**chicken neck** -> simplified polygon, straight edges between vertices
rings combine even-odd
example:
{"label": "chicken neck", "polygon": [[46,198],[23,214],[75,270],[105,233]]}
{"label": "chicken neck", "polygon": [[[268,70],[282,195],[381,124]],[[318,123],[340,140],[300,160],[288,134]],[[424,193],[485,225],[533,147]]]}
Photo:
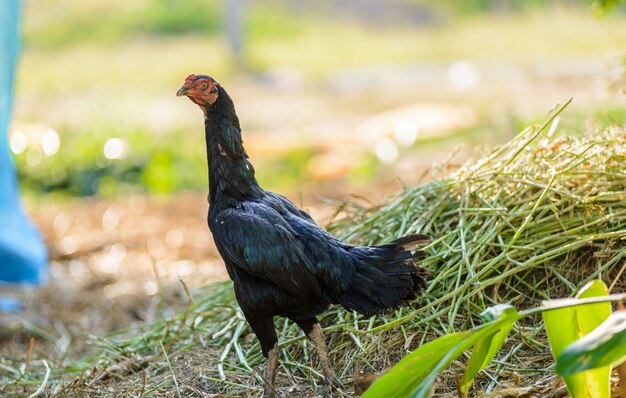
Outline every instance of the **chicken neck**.
{"label": "chicken neck", "polygon": [[219,99],[209,108],[205,110],[205,132],[209,180],[209,204],[214,205],[220,203],[253,199],[260,197],[264,194],[255,177],[255,171],[243,146],[239,121],[234,108],[233,102],[224,89],[220,88]]}

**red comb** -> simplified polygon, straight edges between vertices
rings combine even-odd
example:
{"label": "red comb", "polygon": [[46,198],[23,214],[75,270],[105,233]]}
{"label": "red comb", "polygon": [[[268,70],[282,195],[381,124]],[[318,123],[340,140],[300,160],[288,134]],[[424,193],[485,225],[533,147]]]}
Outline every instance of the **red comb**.
{"label": "red comb", "polygon": [[196,75],[195,74],[191,74],[185,79],[185,83],[190,83],[194,81],[196,77]]}

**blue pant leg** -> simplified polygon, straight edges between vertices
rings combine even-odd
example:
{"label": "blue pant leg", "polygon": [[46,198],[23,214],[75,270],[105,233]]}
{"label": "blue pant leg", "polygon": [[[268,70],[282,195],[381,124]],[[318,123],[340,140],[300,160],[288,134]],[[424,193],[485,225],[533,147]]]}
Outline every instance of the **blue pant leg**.
{"label": "blue pant leg", "polygon": [[0,281],[39,284],[45,279],[47,264],[47,252],[39,233],[32,225],[26,216],[20,204],[18,184],[14,166],[9,150],[8,139],[8,130],[13,98],[13,84],[16,64],[19,52],[20,38],[20,17],[21,7],[20,0],[0,0]]}

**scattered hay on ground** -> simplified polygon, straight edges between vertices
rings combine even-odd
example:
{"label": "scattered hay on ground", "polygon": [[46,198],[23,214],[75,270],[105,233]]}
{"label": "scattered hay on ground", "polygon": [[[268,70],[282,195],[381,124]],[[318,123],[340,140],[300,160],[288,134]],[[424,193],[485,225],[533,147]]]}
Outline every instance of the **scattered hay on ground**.
{"label": "scattered hay on ground", "polygon": [[[554,134],[556,110],[539,126],[529,128],[510,141],[477,161],[470,161],[448,176],[406,190],[381,208],[366,209],[350,204],[343,209],[351,215],[332,225],[332,231],[344,239],[360,243],[377,244],[409,233],[425,233],[435,237],[423,265],[433,273],[427,291],[411,305],[368,320],[337,307],[320,317],[326,333],[331,358],[341,379],[348,381],[358,374],[383,371],[420,344],[456,330],[469,328],[480,322],[477,314],[496,303],[510,303],[521,309],[539,305],[541,300],[572,295],[587,281],[601,277],[613,291],[626,291],[626,134],[623,129],[611,129],[579,137]],[[93,339],[96,354],[82,361],[62,360],[55,363],[45,391],[62,396],[115,396],[126,390],[138,396],[157,395],[200,397],[213,393],[235,396],[258,396],[263,382],[256,369],[263,361],[258,344],[236,304],[229,281],[193,291],[186,310],[174,316]],[[534,396],[561,396],[563,385],[550,373],[551,358],[539,317],[521,322],[497,358],[476,383],[476,395],[529,397]],[[289,321],[276,319],[282,347],[278,389],[284,396],[303,397],[321,391],[319,366],[300,330]],[[441,376],[436,396],[457,396],[454,373],[464,365],[458,361]],[[33,384],[41,383],[45,372],[32,366],[21,379]],[[14,390],[15,373],[0,369],[5,392]],[[20,368],[5,361],[4,367]]]}

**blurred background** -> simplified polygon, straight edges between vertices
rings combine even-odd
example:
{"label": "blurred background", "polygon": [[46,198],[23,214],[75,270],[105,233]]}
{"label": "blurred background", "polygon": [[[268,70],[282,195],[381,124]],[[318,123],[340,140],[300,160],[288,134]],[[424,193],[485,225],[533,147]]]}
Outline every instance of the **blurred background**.
{"label": "blurred background", "polygon": [[619,9],[597,19],[588,1],[542,0],[403,1],[399,0],[252,1],[240,0],[97,0],[85,1],[25,0],[24,25],[24,49],[19,70],[11,144],[20,172],[22,189],[34,200],[93,196],[112,198],[134,193],[172,194],[187,190],[207,190],[202,117],[197,108],[173,95],[189,73],[210,74],[229,90],[234,99],[243,125],[245,141],[263,186],[285,192],[310,191],[340,197],[351,191],[378,194],[371,183],[399,179],[413,184],[431,163],[443,160],[457,145],[489,147],[504,141],[557,102],[575,97],[567,118],[571,126],[580,127],[582,121],[624,120],[623,60],[626,49],[626,17]]}
{"label": "blurred background", "polygon": [[202,115],[195,105],[174,95],[188,74],[210,74],[228,90],[235,102],[244,132],[244,141],[263,187],[283,193],[310,211],[322,224],[328,222],[338,200],[355,199],[374,204],[406,185],[430,178],[427,170],[440,163],[458,164],[510,138],[546,113],[556,103],[575,97],[563,116],[559,127],[572,134],[613,124],[623,125],[626,118],[624,60],[626,53],[626,11],[618,6],[603,14],[598,4],[583,0],[438,0],[326,0],[322,1],[252,0],[24,0],[23,50],[17,76],[16,101],[10,141],[27,207],[43,234],[50,252],[51,284],[29,299],[34,320],[53,329],[49,334],[81,334],[76,330],[106,331],[134,320],[154,320],[165,290],[182,280],[191,287],[226,277],[206,225],[207,177]]}

